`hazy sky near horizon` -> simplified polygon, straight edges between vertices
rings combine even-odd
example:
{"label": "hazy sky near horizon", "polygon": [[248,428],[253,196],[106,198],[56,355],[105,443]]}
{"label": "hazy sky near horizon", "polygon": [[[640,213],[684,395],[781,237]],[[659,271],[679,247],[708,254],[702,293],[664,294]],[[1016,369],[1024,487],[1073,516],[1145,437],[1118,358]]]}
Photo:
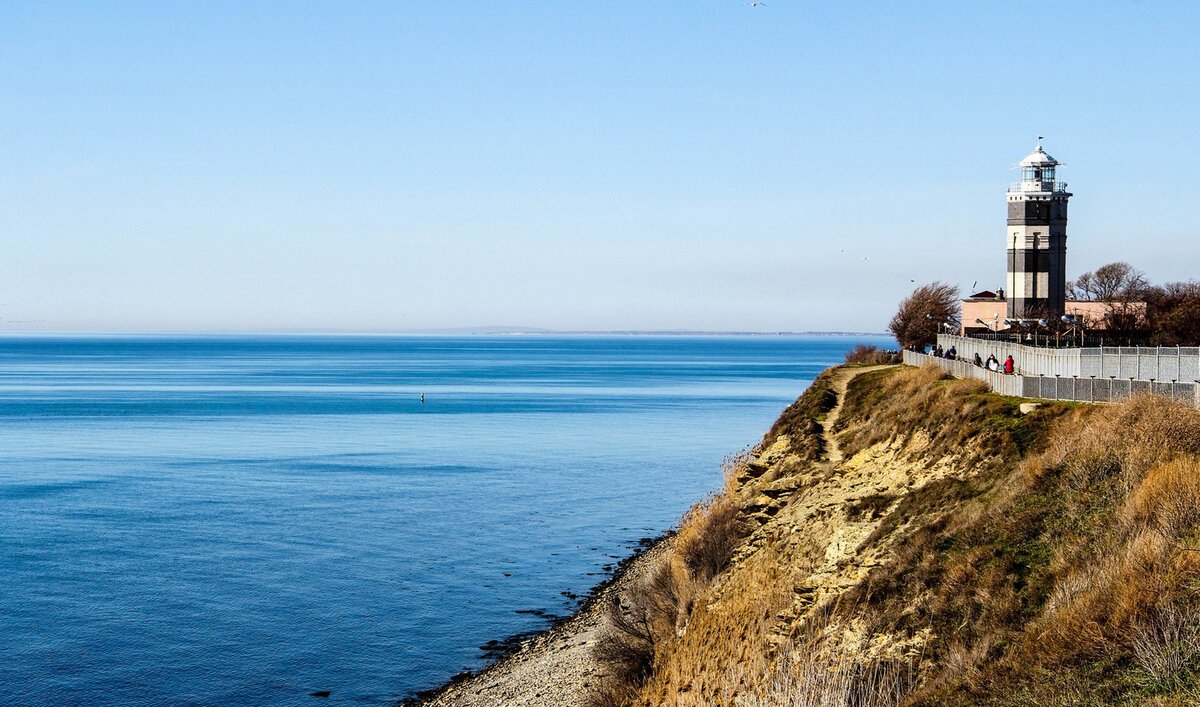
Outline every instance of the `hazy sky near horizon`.
{"label": "hazy sky near horizon", "polygon": [[397,330],[502,324],[565,329],[883,330],[896,302],[917,283],[941,278],[964,287],[997,288],[1004,278],[1004,191],[1039,134],[1072,188],[1068,276],[1116,259],[1129,260],[1158,282],[1200,277],[1200,4],[1168,2],[808,2],[773,0],[755,9],[738,0],[594,2],[556,0],[411,2],[8,2],[0,12],[0,330],[159,331]]}

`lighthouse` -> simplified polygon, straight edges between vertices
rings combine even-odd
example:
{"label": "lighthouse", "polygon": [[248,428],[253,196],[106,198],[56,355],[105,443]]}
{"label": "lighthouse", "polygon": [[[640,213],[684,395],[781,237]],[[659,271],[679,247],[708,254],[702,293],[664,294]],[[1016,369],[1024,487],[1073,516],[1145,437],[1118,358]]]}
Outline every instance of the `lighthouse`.
{"label": "lighthouse", "polygon": [[1040,136],[1036,149],[1020,162],[1021,180],[1007,189],[1007,314],[1009,318],[1024,319],[1057,318],[1064,313],[1066,290],[1066,231],[1069,194],[1066,183],[1057,181],[1057,168],[1061,164],[1043,150]]}

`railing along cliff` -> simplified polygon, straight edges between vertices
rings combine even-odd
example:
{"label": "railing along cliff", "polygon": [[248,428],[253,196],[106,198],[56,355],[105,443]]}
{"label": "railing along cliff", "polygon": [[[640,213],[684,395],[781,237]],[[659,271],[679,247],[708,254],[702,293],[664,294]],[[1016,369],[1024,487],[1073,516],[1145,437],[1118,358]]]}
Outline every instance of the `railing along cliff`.
{"label": "railing along cliff", "polygon": [[1010,354],[1014,360],[1016,373],[1024,375],[1077,376],[1081,374],[1081,349],[1048,349],[1008,342],[951,335],[938,335],[938,343],[945,351],[955,347],[957,358],[971,363],[978,353],[985,362],[991,354],[1002,364]]}
{"label": "railing along cliff", "polygon": [[940,358],[916,352],[905,350],[903,354],[903,362],[908,365],[921,366],[931,363],[937,365],[956,377],[961,378],[972,378],[985,381],[993,391],[1004,395],[1023,396],[1022,376],[1016,375],[1008,375],[992,371],[976,366],[972,363],[964,360],[953,360]]}
{"label": "railing along cliff", "polygon": [[1121,379],[1134,381],[1194,383],[1200,378],[1200,347],[1099,347],[1052,349],[1007,342],[952,335],[940,335],[937,342],[946,350],[954,346],[959,359],[972,361],[977,352],[984,361],[992,354],[1002,363],[1009,354],[1013,356],[1017,374],[1033,376]]}
{"label": "railing along cliff", "polygon": [[950,360],[911,351],[903,351],[903,363],[918,366],[933,364],[960,378],[973,378],[986,382],[992,391],[1000,394],[1026,398],[1086,402],[1104,402],[1122,400],[1137,394],[1148,393],[1170,397],[1200,408],[1200,383],[1193,381],[1155,381],[1134,379],[1067,376],[1037,376],[992,372],[961,359]]}

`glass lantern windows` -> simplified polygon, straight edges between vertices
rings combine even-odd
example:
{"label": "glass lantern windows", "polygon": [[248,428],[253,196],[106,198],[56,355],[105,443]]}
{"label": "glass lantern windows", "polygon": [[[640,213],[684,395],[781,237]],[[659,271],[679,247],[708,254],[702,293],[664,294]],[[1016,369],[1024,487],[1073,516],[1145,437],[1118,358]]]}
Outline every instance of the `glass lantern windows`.
{"label": "glass lantern windows", "polygon": [[1055,170],[1054,166],[1026,166],[1022,168],[1022,180],[1028,182],[1037,182],[1042,183],[1055,181]]}

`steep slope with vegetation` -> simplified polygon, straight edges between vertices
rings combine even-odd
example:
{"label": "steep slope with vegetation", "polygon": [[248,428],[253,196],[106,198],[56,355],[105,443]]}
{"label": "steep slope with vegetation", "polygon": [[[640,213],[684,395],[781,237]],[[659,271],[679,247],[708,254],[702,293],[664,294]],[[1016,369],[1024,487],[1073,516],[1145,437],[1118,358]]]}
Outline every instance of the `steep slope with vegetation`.
{"label": "steep slope with vegetation", "polygon": [[1046,404],[1022,415],[1019,400],[992,395],[976,382],[946,379],[937,369],[880,366],[831,368],[781,416],[755,453],[729,465],[725,490],[698,506],[684,519],[673,546],[609,607],[608,629],[594,648],[602,679],[590,698],[593,705],[909,705],[1200,704],[1200,411],[1151,397],[1113,406]]}

